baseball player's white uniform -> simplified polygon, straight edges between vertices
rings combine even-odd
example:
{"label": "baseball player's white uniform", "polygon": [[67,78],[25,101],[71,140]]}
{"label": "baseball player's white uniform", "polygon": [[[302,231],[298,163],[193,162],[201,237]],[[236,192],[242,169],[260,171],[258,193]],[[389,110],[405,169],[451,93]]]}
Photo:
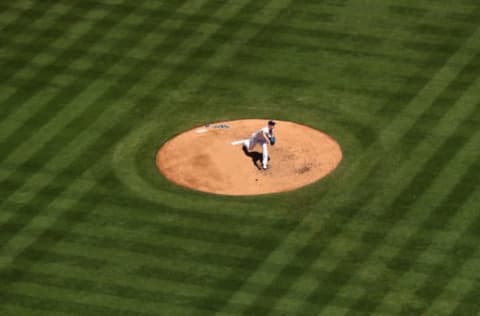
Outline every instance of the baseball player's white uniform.
{"label": "baseball player's white uniform", "polygon": [[260,144],[262,148],[262,165],[263,169],[267,169],[268,161],[268,147],[267,140],[265,136],[270,140],[273,136],[273,126],[275,125],[274,123],[257,131],[252,134],[250,138],[244,141],[243,145],[249,152],[258,144]]}

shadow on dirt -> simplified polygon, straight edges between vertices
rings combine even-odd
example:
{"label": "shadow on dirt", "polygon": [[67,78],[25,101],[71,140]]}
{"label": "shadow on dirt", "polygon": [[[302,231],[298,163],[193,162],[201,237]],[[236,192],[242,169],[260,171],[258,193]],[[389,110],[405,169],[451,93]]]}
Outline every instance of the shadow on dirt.
{"label": "shadow on dirt", "polygon": [[[249,152],[244,146],[242,146],[242,150],[246,156],[250,157],[254,165],[257,169],[261,170],[261,167],[263,158],[263,154],[259,152],[255,151],[253,151]],[[270,157],[267,159],[270,160]]]}

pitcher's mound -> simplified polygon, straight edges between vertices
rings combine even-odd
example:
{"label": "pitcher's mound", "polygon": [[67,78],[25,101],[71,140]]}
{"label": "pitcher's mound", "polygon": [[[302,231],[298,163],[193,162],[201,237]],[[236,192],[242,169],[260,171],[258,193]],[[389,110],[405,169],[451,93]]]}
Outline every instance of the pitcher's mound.
{"label": "pitcher's mound", "polygon": [[182,186],[206,192],[228,195],[252,195],[288,191],[307,185],[320,179],[334,170],[342,159],[342,152],[337,142],[329,136],[319,131],[309,127],[291,122],[277,121],[274,131],[277,143],[273,146],[268,145],[270,159],[267,170],[260,170],[262,157],[260,145],[248,154],[242,150],[242,145],[239,141],[250,137],[252,133],[266,126],[267,120],[250,119],[216,123],[195,128],[177,136],[165,143],[159,151],[156,158],[157,167],[168,179]]}

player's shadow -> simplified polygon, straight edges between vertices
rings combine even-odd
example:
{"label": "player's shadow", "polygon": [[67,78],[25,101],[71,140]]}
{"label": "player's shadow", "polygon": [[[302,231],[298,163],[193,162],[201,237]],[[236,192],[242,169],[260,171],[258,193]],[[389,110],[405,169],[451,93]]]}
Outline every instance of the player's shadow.
{"label": "player's shadow", "polygon": [[[263,158],[263,154],[259,152],[255,151],[253,151],[249,152],[244,146],[242,146],[242,150],[246,156],[247,156],[251,158],[252,162],[257,169],[261,170],[261,167]],[[270,156],[269,159],[267,160],[270,160]]]}

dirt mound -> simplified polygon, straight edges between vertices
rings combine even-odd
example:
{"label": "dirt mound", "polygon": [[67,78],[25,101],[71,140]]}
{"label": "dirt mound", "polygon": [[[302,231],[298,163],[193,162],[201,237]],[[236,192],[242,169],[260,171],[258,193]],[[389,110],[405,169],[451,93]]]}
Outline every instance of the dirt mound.
{"label": "dirt mound", "polygon": [[342,152],[337,142],[329,136],[313,128],[291,122],[278,121],[274,131],[276,138],[276,144],[268,147],[270,159],[267,170],[260,170],[262,155],[260,146],[256,147],[249,153],[243,152],[240,140],[249,138],[252,133],[266,126],[267,120],[250,119],[216,123],[192,129],[177,136],[165,143],[157,153],[156,162],[159,169],[168,179],[182,186],[206,192],[228,195],[253,195],[287,191],[295,189],[319,180],[334,170],[342,159]]}

